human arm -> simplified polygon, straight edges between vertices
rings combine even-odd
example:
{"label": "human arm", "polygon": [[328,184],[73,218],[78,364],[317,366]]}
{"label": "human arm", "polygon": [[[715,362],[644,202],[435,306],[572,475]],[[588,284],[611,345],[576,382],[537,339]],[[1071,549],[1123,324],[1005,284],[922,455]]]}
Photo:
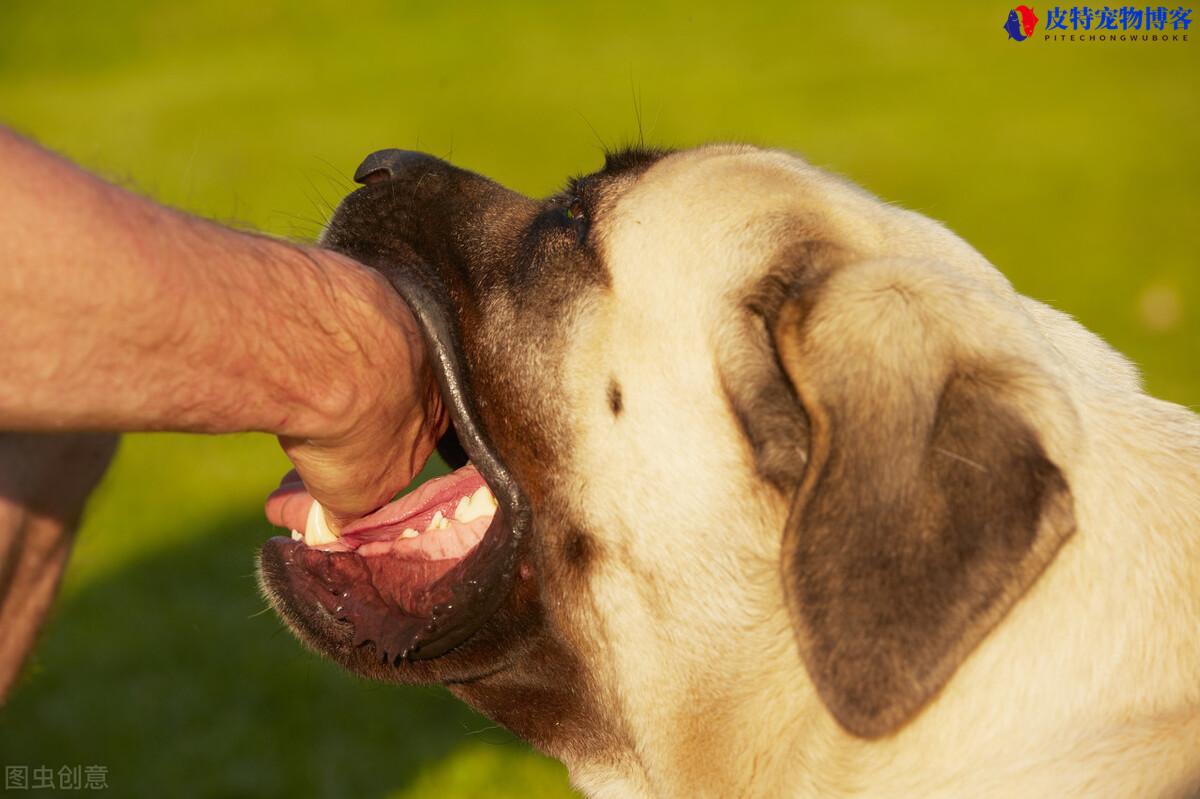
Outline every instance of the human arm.
{"label": "human arm", "polygon": [[209,433],[263,431],[277,434],[309,490],[337,520],[348,520],[381,506],[412,479],[431,452],[447,421],[412,314],[379,274],[339,255],[226,228],[164,207],[101,180],[0,127],[0,291],[0,431],[131,431],[170,430]]}

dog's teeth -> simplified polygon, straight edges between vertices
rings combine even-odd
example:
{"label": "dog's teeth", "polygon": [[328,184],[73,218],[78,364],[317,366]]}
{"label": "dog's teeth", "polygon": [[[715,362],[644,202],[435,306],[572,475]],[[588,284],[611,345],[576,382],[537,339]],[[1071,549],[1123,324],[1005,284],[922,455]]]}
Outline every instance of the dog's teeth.
{"label": "dog's teeth", "polygon": [[330,529],[323,510],[315,499],[310,507],[303,538],[307,546],[318,546],[338,540],[336,534]]}
{"label": "dog's teeth", "polygon": [[441,511],[436,511],[427,529],[430,530],[437,530],[446,529],[449,525],[449,521],[446,519]]}
{"label": "dog's teeth", "polygon": [[460,499],[453,514],[454,519],[460,521],[469,521],[468,514],[470,511],[471,501],[470,497],[465,496]]}
{"label": "dog's teeth", "polygon": [[497,504],[489,489],[485,486],[481,486],[469,497],[464,497],[459,503],[455,513],[455,519],[459,521],[468,522],[478,518],[492,515],[495,511]]}
{"label": "dog's teeth", "polygon": [[302,541],[304,538],[303,534],[295,529],[291,529],[291,536],[292,540],[297,541]]}
{"label": "dog's teeth", "polygon": [[412,528],[407,528],[402,531],[400,538],[404,539],[408,539],[415,538],[419,536],[419,532]]}

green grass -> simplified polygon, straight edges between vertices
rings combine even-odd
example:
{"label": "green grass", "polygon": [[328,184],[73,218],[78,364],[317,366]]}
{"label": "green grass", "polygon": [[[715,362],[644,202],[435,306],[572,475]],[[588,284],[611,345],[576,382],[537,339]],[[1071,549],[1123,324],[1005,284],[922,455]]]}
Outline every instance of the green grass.
{"label": "green grass", "polygon": [[[1001,30],[1006,7],[978,3],[678,4],[457,3],[111,2],[8,0],[0,4],[0,120],[165,203],[297,239],[313,237],[363,154],[385,145],[425,149],[529,192],[544,193],[600,162],[602,147],[637,139],[640,123],[649,142],[676,146],[732,138],[794,149],[892,200],[947,222],[1007,273],[1018,289],[1072,313],[1143,366],[1150,391],[1186,405],[1200,403],[1200,225],[1200,45],[1011,44]],[[130,436],[93,503],[55,616],[22,687],[0,717],[0,761],[33,765],[107,764],[115,796],[569,796],[562,767],[533,753],[440,691],[366,684],[305,653],[263,608],[251,578],[254,550],[269,533],[258,506],[287,464],[266,437]]]}

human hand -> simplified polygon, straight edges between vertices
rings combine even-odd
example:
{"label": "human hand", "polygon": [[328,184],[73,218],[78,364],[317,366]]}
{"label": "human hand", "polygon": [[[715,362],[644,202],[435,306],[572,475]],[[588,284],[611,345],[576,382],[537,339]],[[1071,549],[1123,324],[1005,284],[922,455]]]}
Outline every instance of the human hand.
{"label": "human hand", "polygon": [[278,526],[304,531],[314,497],[325,510],[327,520],[336,528],[384,505],[416,477],[450,423],[419,330],[409,309],[381,276],[371,273],[373,284],[360,291],[354,304],[361,313],[352,321],[342,316],[356,343],[346,359],[346,372],[338,378],[349,388],[345,411],[331,413],[324,428],[306,437],[280,436],[281,444],[296,468],[285,476],[280,486],[267,500],[266,511],[269,521]]}

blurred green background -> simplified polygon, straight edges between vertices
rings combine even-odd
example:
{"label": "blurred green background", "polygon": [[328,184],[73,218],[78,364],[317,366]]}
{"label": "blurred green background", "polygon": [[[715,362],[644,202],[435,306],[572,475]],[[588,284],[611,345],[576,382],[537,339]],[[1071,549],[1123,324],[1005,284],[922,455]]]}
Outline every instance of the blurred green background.
{"label": "blurred green background", "polygon": [[[298,239],[314,238],[363,154],[387,145],[423,149],[537,195],[601,163],[603,148],[637,140],[673,146],[728,139],[792,148],[893,201],[943,220],[991,259],[1024,292],[1072,313],[1142,365],[1152,393],[1188,405],[1200,401],[1200,245],[1200,72],[1196,44],[1011,43],[1001,28],[1009,7],[999,3],[664,4],[309,2],[84,2],[4,0],[0,4],[0,120],[129,187],[209,217]],[[259,504],[288,465],[265,435],[208,439],[163,435],[128,437],[112,471],[94,498],[55,617],[17,694],[0,715],[0,762],[8,764],[106,764],[114,796],[530,797],[570,795],[564,771],[436,689],[381,686],[354,679],[301,650],[258,597],[251,571],[255,549],[270,534]]]}

